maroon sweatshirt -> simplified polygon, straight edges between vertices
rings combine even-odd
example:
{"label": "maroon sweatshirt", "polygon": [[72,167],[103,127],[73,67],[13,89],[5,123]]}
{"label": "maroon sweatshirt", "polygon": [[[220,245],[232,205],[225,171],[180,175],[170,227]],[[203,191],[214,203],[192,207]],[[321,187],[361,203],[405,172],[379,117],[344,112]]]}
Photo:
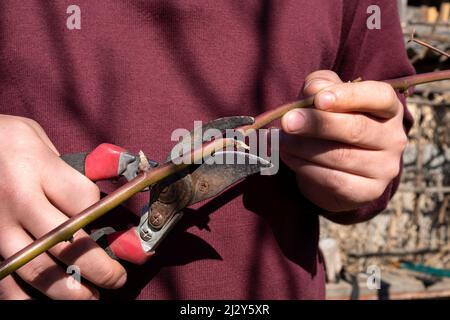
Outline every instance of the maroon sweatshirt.
{"label": "maroon sweatshirt", "polygon": [[[152,159],[164,160],[171,148],[170,134],[176,128],[192,129],[194,120],[206,121],[219,117],[237,115],[253,115],[296,99],[301,93],[305,77],[317,69],[334,69],[345,81],[360,77],[376,80],[403,76],[413,72],[406,56],[395,1],[355,0],[267,0],[263,1],[201,0],[160,1],[128,0],[76,1],[1,0],[0,8],[0,113],[29,117],[40,123],[61,153],[86,151],[103,142],[118,144],[134,152],[143,149]],[[140,268],[126,264],[129,279],[125,288],[112,292],[105,292],[105,296],[148,299],[317,299],[324,298],[324,267],[318,250],[319,228],[318,220],[321,213],[336,222],[349,224],[367,220],[383,209],[396,188],[398,179],[391,184],[379,200],[354,212],[330,214],[313,205],[298,192],[293,173],[283,165],[276,176],[253,176],[212,200],[194,209],[188,209],[183,220],[164,241],[154,259]],[[146,195],[141,194],[103,220],[123,230],[128,223],[136,221],[140,206],[145,205]],[[366,27],[367,7],[377,3],[381,8],[381,30],[370,30]],[[68,30],[66,8],[73,3],[81,8],[81,30]],[[109,193],[114,187],[104,182],[100,188]],[[407,114],[404,126],[409,127],[412,121]]]}

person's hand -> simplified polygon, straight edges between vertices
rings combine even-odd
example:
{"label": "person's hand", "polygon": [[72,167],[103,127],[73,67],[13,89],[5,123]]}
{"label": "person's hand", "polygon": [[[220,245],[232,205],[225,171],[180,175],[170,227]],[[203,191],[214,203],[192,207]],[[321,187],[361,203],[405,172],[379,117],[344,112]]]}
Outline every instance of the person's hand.
{"label": "person's hand", "polygon": [[282,118],[283,133],[280,146],[282,159],[290,168],[296,172],[299,189],[309,200],[327,211],[338,212],[354,210],[380,197],[390,182],[399,174],[402,153],[407,143],[407,138],[403,126],[403,107],[392,87],[385,83],[373,81],[364,81],[344,84],[335,73],[330,71],[316,71],[306,78],[304,92],[307,97],[316,94],[314,108],[292,110]]}
{"label": "person's hand", "polygon": [[[99,190],[96,185],[61,160],[57,151],[41,127],[33,120],[12,116],[0,115],[0,255],[3,259],[7,258],[77,213],[99,200]],[[17,276],[52,299],[94,299],[99,297],[94,285],[106,288],[118,288],[126,282],[126,272],[118,262],[110,258],[84,231],[81,230],[75,234],[73,243],[65,242],[57,245],[46,253],[40,255],[17,271]],[[26,299],[30,298],[11,275],[0,281],[0,299]],[[90,282],[82,281],[78,289],[66,269],[68,265],[75,265],[80,269],[82,277]]]}

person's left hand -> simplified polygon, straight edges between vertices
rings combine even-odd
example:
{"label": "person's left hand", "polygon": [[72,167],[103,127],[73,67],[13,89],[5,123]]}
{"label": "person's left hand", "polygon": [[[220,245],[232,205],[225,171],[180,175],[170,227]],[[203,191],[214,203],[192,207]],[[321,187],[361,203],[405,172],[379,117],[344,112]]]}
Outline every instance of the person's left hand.
{"label": "person's left hand", "polygon": [[318,71],[311,74],[306,78],[304,92],[307,97],[316,94],[314,108],[292,110],[283,117],[282,122],[283,131],[280,146],[282,160],[296,173],[299,189],[309,200],[327,211],[337,212],[354,210],[380,197],[390,182],[399,174],[402,153],[407,143],[407,138],[403,125],[403,106],[392,87],[385,83],[373,81],[364,81],[352,83],[343,83],[335,73],[330,71]]}

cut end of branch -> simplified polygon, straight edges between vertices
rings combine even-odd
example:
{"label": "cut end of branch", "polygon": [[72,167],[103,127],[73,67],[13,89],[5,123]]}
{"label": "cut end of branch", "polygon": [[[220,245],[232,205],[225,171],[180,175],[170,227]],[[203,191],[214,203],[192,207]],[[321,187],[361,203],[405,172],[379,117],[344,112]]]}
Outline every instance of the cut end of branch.
{"label": "cut end of branch", "polygon": [[439,54],[448,58],[450,58],[450,54],[437,48],[426,42],[415,38],[415,30],[413,30],[410,40],[407,42],[413,42],[425,47]]}
{"label": "cut end of branch", "polygon": [[412,31],[410,38],[408,41],[409,42],[407,43],[412,42],[415,40],[415,27]]}
{"label": "cut end of branch", "polygon": [[144,172],[148,171],[151,167],[151,166],[147,158],[142,150],[140,150],[139,153],[140,162],[139,165],[139,170],[140,172]]}

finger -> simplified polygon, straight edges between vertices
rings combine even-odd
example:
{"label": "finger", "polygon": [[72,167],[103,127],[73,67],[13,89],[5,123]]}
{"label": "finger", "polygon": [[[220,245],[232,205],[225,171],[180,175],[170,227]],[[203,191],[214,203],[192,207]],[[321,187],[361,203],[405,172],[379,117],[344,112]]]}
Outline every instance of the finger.
{"label": "finger", "polygon": [[[52,299],[77,299],[81,300],[98,298],[98,292],[94,289],[87,286],[81,283],[76,287],[71,287],[67,284],[74,279],[64,272],[48,254],[43,253],[16,271],[19,276],[26,282]],[[11,228],[0,233],[1,250],[0,254],[5,257],[9,257],[23,248],[32,242],[32,238],[18,227],[16,228]]]}
{"label": "finger", "polygon": [[304,91],[305,96],[311,96],[316,94],[322,90],[336,84],[343,83],[339,77],[335,72],[327,70],[321,70],[314,72],[307,76],[305,80]]}
{"label": "finger", "polygon": [[394,90],[390,85],[382,82],[370,81],[364,81],[355,83],[344,83],[331,86],[317,94],[314,100],[315,107],[319,109],[334,112],[361,112],[368,113],[381,118],[388,119],[394,117],[402,110],[402,106]]}
{"label": "finger", "polygon": [[1,280],[0,281],[0,300],[27,300],[32,298],[16,283],[12,276],[7,276],[7,277]]}
{"label": "finger", "polygon": [[[75,265],[80,268],[82,276],[94,284],[104,288],[118,288],[124,285],[126,281],[126,271],[119,263],[108,256],[106,252],[93,241],[85,231],[81,230],[74,234],[72,243],[66,242],[60,243],[49,250],[52,255],[67,265]],[[67,220],[66,216],[54,207],[44,197],[36,196],[33,200],[33,207],[28,208],[28,218],[23,223],[23,227],[37,238],[42,236]]]}
{"label": "finger", "polygon": [[[42,187],[46,195],[52,204],[67,215],[72,216],[77,214],[96,202],[100,199],[100,192],[97,185],[71,167],[62,160],[57,157],[55,157],[48,167],[45,168],[42,173]],[[57,173],[57,177],[55,180],[55,173]]]}
{"label": "finger", "polygon": [[[54,211],[54,217],[47,219],[38,224],[31,223],[26,228],[36,236],[39,237],[62,223],[67,219],[62,213],[69,216],[76,215],[100,199],[100,193],[98,188],[95,184],[58,158],[43,174],[43,178],[42,187],[46,196],[55,207],[51,206],[45,199],[39,199],[43,206],[49,206],[48,210]],[[105,251],[96,244],[83,230],[74,235],[75,241],[70,245],[62,243],[55,247],[51,252],[62,261],[67,264],[76,264],[84,271],[83,276],[87,279],[100,287],[109,288],[118,288],[124,285],[126,281],[126,272],[122,265],[108,256]],[[53,178],[54,172],[58,172],[58,179]],[[42,216],[38,214],[34,216]]]}
{"label": "finger", "polygon": [[59,155],[59,153],[54,145],[48,137],[47,135],[41,126],[35,121],[29,118],[22,117],[16,116],[9,116],[7,117],[15,119],[18,122],[24,123],[30,127],[38,136],[41,140],[41,141],[45,143],[49,149],[53,151],[55,154]]}
{"label": "finger", "polygon": [[386,146],[391,137],[387,136],[390,132],[388,123],[381,123],[373,119],[362,114],[355,114],[335,113],[312,109],[294,109],[286,114],[282,119],[282,125],[283,129],[286,133],[340,142],[368,149],[381,150]]}
{"label": "finger", "polygon": [[58,151],[47,135],[43,129],[37,122],[33,120],[28,118],[24,118],[25,120],[33,129],[44,143],[58,156],[60,155]]}
{"label": "finger", "polygon": [[324,167],[289,155],[284,155],[283,160],[289,167],[294,168],[297,175],[299,188],[305,196],[318,206],[326,210],[335,212],[353,210],[380,197],[384,191],[385,185],[377,180],[359,176],[333,169]]}
{"label": "finger", "polygon": [[[381,178],[381,174],[386,175],[386,170],[380,170],[380,163],[390,163],[388,157],[384,152],[364,149],[337,142],[312,138],[300,137],[294,135],[282,134],[280,147],[282,152],[308,161],[321,166],[330,168],[352,174],[374,179]],[[390,168],[394,177],[398,174],[399,166]]]}

